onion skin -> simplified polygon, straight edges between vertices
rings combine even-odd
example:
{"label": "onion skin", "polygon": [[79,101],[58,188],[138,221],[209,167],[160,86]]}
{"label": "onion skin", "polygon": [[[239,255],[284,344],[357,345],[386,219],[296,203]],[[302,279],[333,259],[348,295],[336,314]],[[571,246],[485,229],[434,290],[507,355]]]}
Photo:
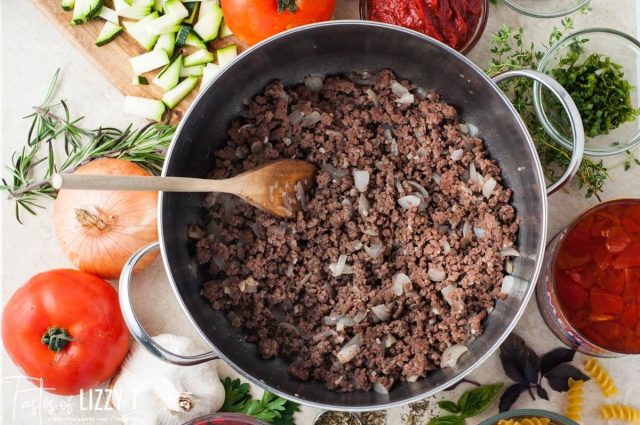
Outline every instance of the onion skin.
{"label": "onion skin", "polygon": [[[56,237],[63,251],[70,261],[79,269],[106,279],[115,279],[119,277],[122,268],[127,260],[139,249],[158,239],[157,218],[158,192],[95,191],[87,190],[60,190],[55,203],[53,217]],[[119,159],[104,158],[92,161],[76,170],[73,174],[105,175],[150,176],[148,172],[138,165],[128,161]],[[136,267],[136,271],[142,270],[153,262],[157,254],[144,257]]]}

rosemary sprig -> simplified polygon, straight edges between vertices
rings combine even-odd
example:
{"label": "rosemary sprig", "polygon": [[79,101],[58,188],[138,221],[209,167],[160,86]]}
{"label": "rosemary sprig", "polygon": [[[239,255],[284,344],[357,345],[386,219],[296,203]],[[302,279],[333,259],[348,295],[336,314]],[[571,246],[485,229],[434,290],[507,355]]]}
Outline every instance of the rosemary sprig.
{"label": "rosemary sprig", "polygon": [[[94,159],[107,157],[124,159],[138,164],[157,175],[161,169],[166,149],[170,143],[175,130],[173,126],[154,122],[136,130],[131,124],[124,130],[108,127],[102,127],[95,129],[88,129],[78,126],[83,117],[72,117],[67,104],[62,100],[55,102],[51,101],[57,86],[59,69],[53,77],[42,104],[33,108],[34,112],[23,118],[31,120],[26,145],[13,153],[10,166],[5,167],[9,174],[9,178],[2,178],[0,189],[9,192],[9,198],[16,201],[15,212],[17,220],[21,223],[20,215],[23,210],[35,215],[38,208],[43,208],[39,201],[43,198],[55,198],[57,193],[50,184],[50,179],[53,174],[59,172],[71,172]],[[64,155],[58,158],[56,154],[56,147],[63,142]]]}
{"label": "rosemary sprig", "polygon": [[[571,155],[568,150],[560,146],[546,134],[535,113],[533,105],[532,81],[523,79],[509,80],[501,84],[502,89],[510,95],[513,105],[522,117],[536,144],[545,175],[552,180],[556,178],[559,170],[564,169],[569,163]],[[492,34],[491,63],[485,70],[489,75],[493,76],[505,71],[527,68],[536,69],[545,51],[537,49],[533,43],[525,44],[524,39],[524,30],[520,28],[516,30],[509,26],[504,25],[497,33]],[[607,168],[603,165],[602,161],[594,161],[588,158],[584,158],[577,173],[578,188],[585,189],[585,197],[595,196],[599,199],[599,195],[609,177]],[[559,41],[563,36],[573,29],[573,18],[567,17],[561,21],[561,28],[554,27],[544,48],[549,48]]]}

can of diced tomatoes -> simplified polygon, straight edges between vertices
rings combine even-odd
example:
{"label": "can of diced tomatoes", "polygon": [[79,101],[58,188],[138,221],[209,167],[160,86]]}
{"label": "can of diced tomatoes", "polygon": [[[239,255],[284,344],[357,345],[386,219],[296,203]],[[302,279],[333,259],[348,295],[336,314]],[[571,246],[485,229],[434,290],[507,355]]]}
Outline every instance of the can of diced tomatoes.
{"label": "can of diced tomatoes", "polygon": [[640,353],[640,199],[621,199],[600,204],[584,213],[551,240],[546,249],[543,269],[536,290],[538,305],[544,320],[557,337],[568,346],[586,354],[603,357],[613,357]]}

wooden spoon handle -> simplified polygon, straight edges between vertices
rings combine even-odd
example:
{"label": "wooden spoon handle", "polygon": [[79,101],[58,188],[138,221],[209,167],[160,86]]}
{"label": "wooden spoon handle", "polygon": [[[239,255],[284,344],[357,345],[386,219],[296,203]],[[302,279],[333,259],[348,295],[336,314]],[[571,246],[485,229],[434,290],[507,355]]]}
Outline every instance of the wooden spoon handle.
{"label": "wooden spoon handle", "polygon": [[231,193],[232,185],[225,184],[225,180],[214,180],[182,177],[130,176],[102,175],[68,174],[55,174],[51,180],[52,186],[56,189],[85,190],[137,191],[193,192],[220,192]]}

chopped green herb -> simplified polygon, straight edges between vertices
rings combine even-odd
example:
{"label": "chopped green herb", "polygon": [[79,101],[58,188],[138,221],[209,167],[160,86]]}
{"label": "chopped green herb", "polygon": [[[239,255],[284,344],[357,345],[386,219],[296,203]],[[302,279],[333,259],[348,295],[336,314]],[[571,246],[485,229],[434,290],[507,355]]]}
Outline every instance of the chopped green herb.
{"label": "chopped green herb", "polygon": [[484,385],[465,392],[462,394],[457,403],[452,401],[442,400],[437,403],[441,409],[453,414],[434,418],[429,421],[428,425],[464,425],[466,419],[477,415],[481,413],[494,403],[503,388],[504,384],[498,383],[496,384]]}

